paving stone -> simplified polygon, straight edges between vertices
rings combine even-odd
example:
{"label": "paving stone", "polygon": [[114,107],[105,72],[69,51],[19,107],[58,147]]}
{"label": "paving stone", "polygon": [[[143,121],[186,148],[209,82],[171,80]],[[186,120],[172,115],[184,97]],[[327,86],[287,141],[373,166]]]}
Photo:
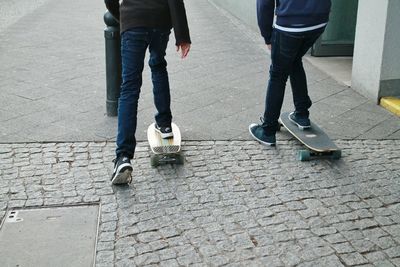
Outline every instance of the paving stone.
{"label": "paving stone", "polygon": [[114,260],[114,252],[112,251],[98,251],[96,257],[96,262],[100,263],[98,264],[103,264],[107,265],[108,264],[112,264]]}
{"label": "paving stone", "polygon": [[97,251],[113,251],[114,249],[114,240],[112,241],[102,242],[98,242],[97,245]]}
{"label": "paving stone", "polygon": [[351,246],[351,244],[347,242],[343,243],[335,244],[331,247],[333,247],[337,253],[341,254],[354,252],[355,250],[355,248]]}
{"label": "paving stone", "polygon": [[161,261],[165,261],[171,259],[176,259],[177,254],[175,250],[176,249],[170,248],[164,248],[160,250],[159,249],[158,254],[159,256]]}
{"label": "paving stone", "polygon": [[377,240],[372,241],[381,248],[383,249],[387,249],[396,246],[396,243],[393,238],[389,237],[382,237]]}
{"label": "paving stone", "polygon": [[135,257],[134,260],[135,264],[140,266],[145,265],[159,263],[160,260],[159,259],[158,255],[154,253],[145,253],[147,254],[142,254]]}
{"label": "paving stone", "polygon": [[389,267],[393,267],[397,266],[395,265],[391,262],[388,260],[382,260],[384,261],[380,261],[374,262],[375,267],[376,266]]}
{"label": "paving stone", "polygon": [[161,266],[169,267],[172,266],[170,267],[176,266],[180,266],[176,259],[171,259],[163,261],[162,261],[158,264]]}
{"label": "paving stone", "polygon": [[341,258],[345,264],[350,265],[358,265],[368,263],[368,261],[360,254],[356,252],[355,253],[345,254],[340,255]]}
{"label": "paving stone", "polygon": [[394,258],[396,259],[391,259],[391,262],[396,266],[400,266],[400,258]]}
{"label": "paving stone", "polygon": [[341,243],[345,242],[346,240],[344,236],[339,233],[334,234],[325,236],[324,237],[325,240],[332,244]]}
{"label": "paving stone", "polygon": [[147,243],[161,239],[161,235],[159,233],[155,232],[144,232],[146,233],[141,233],[137,235],[137,240],[140,242]]}
{"label": "paving stone", "polygon": [[369,262],[377,262],[383,260],[385,260],[387,256],[382,252],[380,251],[374,251],[376,252],[371,252],[363,254],[366,259],[368,259]]}
{"label": "paving stone", "polygon": [[115,266],[119,266],[124,267],[134,266],[135,264],[133,259],[125,259],[127,258],[116,261]]}
{"label": "paving stone", "polygon": [[384,251],[389,257],[394,258],[400,257],[400,246],[395,246],[397,247],[393,247],[388,249]]}
{"label": "paving stone", "polygon": [[331,227],[325,227],[321,228],[314,228],[310,230],[315,234],[319,236],[323,236],[335,234],[338,231],[335,228]]}
{"label": "paving stone", "polygon": [[334,255],[330,255],[332,256],[322,257],[316,260],[312,261],[305,262],[301,263],[298,265],[296,266],[303,267],[310,266],[308,267],[317,266],[324,266],[328,267],[329,266],[334,267],[338,266],[336,267],[344,266],[338,257]]}
{"label": "paving stone", "polygon": [[288,266],[294,266],[300,263],[302,259],[301,258],[297,253],[294,253],[289,251],[280,256],[280,258],[285,265]]}
{"label": "paving stone", "polygon": [[376,250],[376,245],[372,242],[368,240],[353,240],[355,241],[351,241],[351,245],[356,249],[356,251],[362,254]]}
{"label": "paving stone", "polygon": [[183,256],[178,257],[177,260],[180,265],[186,265],[184,266],[190,265],[201,262],[201,257],[194,251],[190,253]]}

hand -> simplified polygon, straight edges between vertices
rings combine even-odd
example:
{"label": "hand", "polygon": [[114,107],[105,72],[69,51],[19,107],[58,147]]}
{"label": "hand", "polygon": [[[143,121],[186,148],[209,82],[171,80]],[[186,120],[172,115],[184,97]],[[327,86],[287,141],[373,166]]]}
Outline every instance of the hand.
{"label": "hand", "polygon": [[191,44],[189,43],[183,43],[176,46],[176,50],[178,53],[180,49],[181,51],[181,57],[182,59],[186,58],[190,50],[191,46]]}
{"label": "hand", "polygon": [[272,48],[272,45],[271,44],[267,44],[268,51],[269,49],[271,52]]}

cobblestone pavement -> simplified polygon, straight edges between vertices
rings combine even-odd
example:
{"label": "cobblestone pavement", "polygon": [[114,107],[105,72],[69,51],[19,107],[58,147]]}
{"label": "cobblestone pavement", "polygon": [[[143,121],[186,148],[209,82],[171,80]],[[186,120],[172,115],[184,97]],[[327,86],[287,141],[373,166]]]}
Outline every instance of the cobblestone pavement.
{"label": "cobblestone pavement", "polygon": [[134,181],[130,186],[112,187],[109,181],[114,144],[103,142],[0,144],[0,219],[4,218],[7,209],[16,208],[101,202],[101,220],[96,258],[97,266],[141,266],[145,265],[178,266],[221,266],[400,266],[400,141],[339,141],[338,145],[343,148],[343,157],[340,161],[318,160],[303,163],[294,160],[294,152],[300,147],[293,141],[281,141],[277,149],[267,149],[251,141],[222,141],[184,142],[186,161],[184,167],[167,165],[152,169],[149,163],[149,149],[145,143],[140,143],[134,164]]}

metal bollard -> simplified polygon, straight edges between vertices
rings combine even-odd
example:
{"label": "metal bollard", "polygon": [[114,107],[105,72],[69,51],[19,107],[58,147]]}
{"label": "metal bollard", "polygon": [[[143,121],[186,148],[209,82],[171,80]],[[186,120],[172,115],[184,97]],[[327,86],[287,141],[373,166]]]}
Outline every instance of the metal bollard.
{"label": "metal bollard", "polygon": [[121,69],[121,42],[119,24],[117,20],[107,11],[104,15],[104,21],[107,26],[104,31],[105,43],[106,71],[106,89],[107,87],[106,106],[107,116],[118,116],[118,101],[120,93],[120,88],[122,80]]}

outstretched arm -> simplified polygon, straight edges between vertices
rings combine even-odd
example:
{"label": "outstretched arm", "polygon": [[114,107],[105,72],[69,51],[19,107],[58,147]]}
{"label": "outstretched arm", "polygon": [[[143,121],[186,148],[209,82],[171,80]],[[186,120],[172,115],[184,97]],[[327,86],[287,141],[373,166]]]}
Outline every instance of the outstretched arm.
{"label": "outstretched arm", "polygon": [[275,6],[275,0],[257,0],[257,13],[258,25],[261,32],[261,34],[264,38],[267,45],[271,45],[271,38],[273,25]]}
{"label": "outstretched arm", "polygon": [[119,21],[120,17],[119,6],[119,0],[105,0],[105,3],[106,7],[111,14],[112,14],[115,19]]}

